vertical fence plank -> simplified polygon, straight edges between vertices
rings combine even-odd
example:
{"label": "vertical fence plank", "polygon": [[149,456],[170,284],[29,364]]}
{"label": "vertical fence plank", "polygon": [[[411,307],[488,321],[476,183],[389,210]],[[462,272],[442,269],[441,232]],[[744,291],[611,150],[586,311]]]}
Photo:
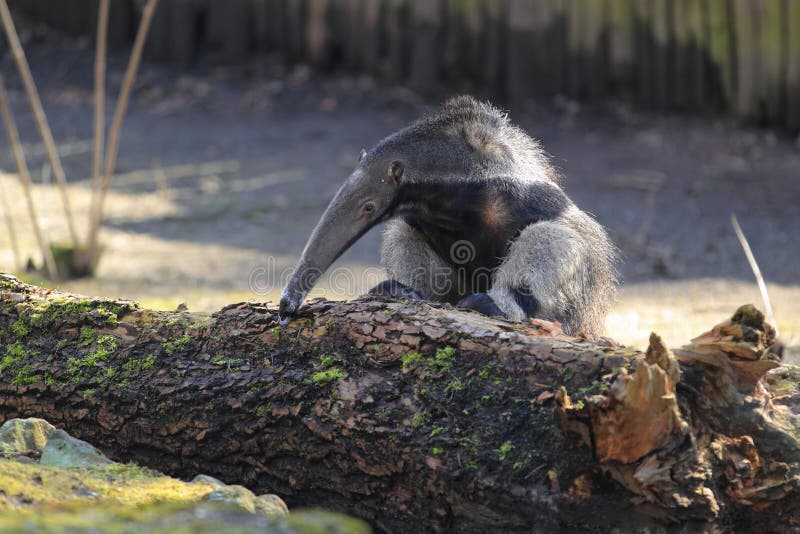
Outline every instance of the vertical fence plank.
{"label": "vertical fence plank", "polygon": [[537,69],[535,53],[536,27],[536,12],[542,3],[535,0],[508,0],[507,9],[508,44],[507,57],[507,85],[509,101],[514,104],[519,104],[531,95],[540,93],[541,87],[537,86],[536,75]]}
{"label": "vertical fence plank", "polygon": [[709,98],[716,108],[720,108],[733,103],[737,93],[736,87],[738,80],[735,75],[739,62],[736,55],[738,34],[735,19],[738,18],[738,13],[729,14],[728,0],[708,0],[706,4],[707,12],[708,39],[707,43],[710,59],[706,64],[707,68],[706,74],[709,81],[708,94]]}
{"label": "vertical fence plank", "polygon": [[646,106],[652,106],[654,102],[654,92],[653,88],[654,72],[653,32],[651,18],[651,6],[649,0],[636,0],[634,7],[635,51],[636,90],[639,104]]}
{"label": "vertical fence plank", "polygon": [[389,0],[388,12],[387,35],[388,45],[387,78],[391,80],[403,80],[409,71],[409,53],[407,43],[411,30],[412,21],[409,0]]}
{"label": "vertical fence plank", "polygon": [[504,71],[506,66],[507,48],[507,42],[506,38],[508,34],[505,18],[503,16],[507,8],[505,0],[482,0],[481,11],[484,22],[485,43],[482,65],[482,78],[490,93],[498,97],[504,95],[506,91],[506,86],[504,82]]}
{"label": "vertical fence plank", "polygon": [[440,49],[437,36],[439,31],[441,12],[440,0],[411,0],[412,6],[414,35],[411,41],[411,66],[410,83],[413,88],[422,92],[427,92],[438,85],[439,61]]}
{"label": "vertical fence plank", "polygon": [[329,0],[308,0],[308,16],[306,24],[306,47],[310,62],[315,65],[320,66],[325,62],[328,42],[328,25],[326,20]]}
{"label": "vertical fence plank", "polygon": [[671,73],[671,27],[670,20],[671,0],[651,0],[651,14],[653,26],[653,53],[654,67],[653,72],[654,78],[653,83],[655,104],[658,109],[667,109],[670,105]]}
{"label": "vertical fence plank", "polygon": [[582,0],[566,0],[565,9],[566,23],[566,55],[564,58],[567,71],[567,93],[571,98],[576,99],[581,98],[581,85],[582,83],[581,58],[583,35],[585,29],[583,26],[584,21],[581,12],[585,7]]}
{"label": "vertical fence plank", "polygon": [[700,109],[706,102],[705,94],[706,90],[705,65],[707,54],[707,43],[703,25],[704,0],[682,0],[687,21],[688,45],[687,69],[690,73],[691,84],[687,88],[687,103],[691,109]]}
{"label": "vertical fence plank", "polygon": [[568,24],[567,20],[568,14],[568,0],[545,0],[549,5],[549,15],[552,21],[549,25],[547,38],[549,59],[553,67],[547,71],[551,78],[551,94],[566,94],[569,90],[569,51],[567,41]]}
{"label": "vertical fence plank", "polygon": [[604,39],[604,27],[606,20],[605,0],[584,0],[577,13],[580,19],[580,44],[577,54],[580,76],[579,94],[580,98],[595,99],[604,94],[605,84],[605,74],[607,70],[606,53],[607,49]]}
{"label": "vertical fence plank", "polygon": [[635,49],[634,40],[634,13],[633,0],[609,0],[609,43],[610,49],[609,54],[611,75],[615,91],[629,93],[630,89],[634,82],[633,66]]}
{"label": "vertical fence plank", "polygon": [[563,27],[563,8],[558,0],[540,0],[531,7],[533,20],[532,33],[533,59],[535,63],[535,78],[532,82],[532,96],[550,97],[562,91],[561,80],[562,70],[558,64],[563,63],[564,54]]}
{"label": "vertical fence plank", "polygon": [[787,46],[788,55],[787,62],[786,84],[787,108],[785,123],[788,128],[795,132],[800,131],[800,2],[793,0],[787,2],[788,39]]}
{"label": "vertical fence plank", "polygon": [[352,69],[359,69],[362,65],[362,51],[361,28],[363,24],[363,12],[361,9],[361,0],[344,0],[343,3],[345,17],[343,21],[346,29],[342,37],[345,43],[344,65]]}
{"label": "vertical fence plank", "polygon": [[688,95],[693,82],[693,71],[689,68],[693,54],[690,43],[690,35],[688,6],[686,0],[673,0],[673,22],[674,26],[673,37],[673,70],[671,75],[673,95],[671,104],[680,109],[687,109],[689,100]]}
{"label": "vertical fence plank", "polygon": [[441,56],[441,65],[443,78],[448,83],[459,82],[462,74],[460,71],[465,56],[463,46],[465,40],[463,32],[463,21],[461,15],[461,0],[444,0],[442,5],[443,11],[442,19],[443,35],[443,46]]}
{"label": "vertical fence plank", "polygon": [[763,23],[761,34],[760,50],[763,67],[763,76],[759,84],[759,94],[761,102],[761,110],[764,114],[764,119],[771,123],[780,123],[785,109],[785,78],[787,66],[786,61],[787,51],[785,46],[787,42],[785,13],[784,8],[785,0],[763,0]]}
{"label": "vertical fence plank", "polygon": [[[288,59],[293,62],[299,62],[305,59],[305,40],[306,18],[306,0],[285,0],[286,4],[283,37],[284,41],[283,45],[286,49],[288,54]],[[227,2],[219,2],[216,0],[211,0],[213,4],[220,3],[223,9],[227,6]]]}
{"label": "vertical fence plank", "polygon": [[[144,50],[144,54],[146,58],[151,60],[169,62],[173,60],[171,45],[172,44],[171,37],[172,11],[174,8],[174,2],[163,2],[158,6],[153,15],[150,29],[147,36],[147,43]],[[114,10],[115,2],[111,2],[110,11]]]}
{"label": "vertical fence plank", "polygon": [[465,45],[466,49],[465,60],[462,64],[465,72],[468,78],[473,81],[480,79],[480,68],[482,56],[482,50],[485,45],[483,38],[483,21],[480,15],[480,0],[470,0],[465,3],[463,11]]}
{"label": "vertical fence plank", "polygon": [[[196,38],[195,17],[197,3],[193,0],[172,0],[171,5],[168,33],[169,52],[170,60],[183,67],[190,66],[195,55]],[[156,20],[151,27],[152,33]],[[160,8],[165,8],[164,2]]]}
{"label": "vertical fence plank", "polygon": [[118,1],[111,3],[109,13],[107,46],[109,51],[116,51],[124,48],[128,46],[132,39],[132,29],[133,8],[130,1]]}
{"label": "vertical fence plank", "polygon": [[442,67],[448,80],[454,82],[457,87],[463,86],[466,81],[473,81],[480,78],[481,48],[483,35],[480,31],[480,8],[478,0],[446,0],[444,4],[444,18],[442,22],[444,42],[444,51],[442,57]]}
{"label": "vertical fence plank", "polygon": [[760,101],[760,89],[759,84],[763,82],[763,65],[761,61],[761,33],[763,22],[763,6],[759,0],[734,0],[735,14],[735,28],[737,44],[736,50],[738,60],[737,71],[737,93],[735,103],[735,110],[739,116],[749,118],[753,117]]}
{"label": "vertical fence plank", "polygon": [[283,0],[265,0],[264,8],[266,12],[264,17],[266,25],[264,39],[266,46],[270,49],[280,53],[285,56],[286,52],[286,22],[288,18],[286,14],[287,8],[287,3]]}
{"label": "vertical fence plank", "polygon": [[361,63],[364,69],[370,72],[375,72],[379,61],[379,20],[381,4],[378,0],[361,0],[361,4],[360,9],[362,10],[361,25]]}

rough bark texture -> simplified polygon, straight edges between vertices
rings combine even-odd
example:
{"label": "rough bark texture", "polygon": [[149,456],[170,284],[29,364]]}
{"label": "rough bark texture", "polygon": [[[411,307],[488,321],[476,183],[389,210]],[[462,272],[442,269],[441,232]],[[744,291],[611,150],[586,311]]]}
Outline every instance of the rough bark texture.
{"label": "rough bark texture", "polygon": [[785,531],[798,528],[799,443],[797,370],[779,366],[769,349],[775,335],[754,307],[744,307],[731,319],[672,354],[654,334],[646,354],[605,341],[567,337],[552,323],[511,324],[448,308],[416,303],[364,300],[342,303],[315,301],[287,327],[278,327],[276,309],[255,303],[234,304],[212,315],[147,311],[129,302],[92,299],[42,290],[0,274],[0,422],[13,417],[41,417],[94,444],[115,459],[133,461],[184,478],[204,473],[284,497],[290,506],[315,505],[355,514],[386,531],[610,530],[658,525],[677,530]]}

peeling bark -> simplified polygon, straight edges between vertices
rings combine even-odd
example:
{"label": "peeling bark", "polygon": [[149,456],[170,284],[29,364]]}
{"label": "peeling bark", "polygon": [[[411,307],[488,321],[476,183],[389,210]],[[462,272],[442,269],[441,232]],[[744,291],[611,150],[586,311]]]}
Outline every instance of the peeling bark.
{"label": "peeling bark", "polygon": [[278,325],[276,308],[254,303],[233,304],[212,315],[145,311],[133,303],[86,298],[37,288],[0,274],[0,422],[13,417],[41,417],[94,444],[114,459],[136,462],[175,476],[191,477],[201,472],[283,497],[290,506],[315,505],[359,515],[383,531],[451,530],[455,531],[627,529],[658,524],[677,529],[796,530],[800,460],[797,369],[779,366],[770,350],[775,333],[755,308],[743,306],[733,318],[672,353],[655,335],[646,354],[611,342],[565,336],[555,324],[539,321],[518,325],[429,304],[370,300],[339,303],[317,300],[285,328]]}

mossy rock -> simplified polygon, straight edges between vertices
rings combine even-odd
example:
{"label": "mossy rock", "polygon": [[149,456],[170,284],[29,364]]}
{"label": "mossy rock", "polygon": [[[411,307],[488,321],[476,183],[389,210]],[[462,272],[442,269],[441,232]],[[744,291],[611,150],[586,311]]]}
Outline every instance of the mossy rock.
{"label": "mossy rock", "polygon": [[56,428],[43,419],[29,418],[27,419],[12,419],[5,422],[0,429],[0,456],[10,457],[32,453],[41,453],[49,438]]}
{"label": "mossy rock", "polygon": [[372,531],[364,522],[343,515],[323,512],[299,512],[288,519],[267,517],[220,505],[178,505],[171,503],[159,503],[137,507],[120,506],[90,507],[75,506],[56,510],[47,509],[47,513],[29,511],[0,515],[0,532],[32,532],[48,534],[65,534],[102,532],[106,534],[152,534],[168,532],[172,534],[214,534],[222,532],[229,534],[366,534]]}
{"label": "mossy rock", "polygon": [[42,452],[40,465],[58,467],[83,467],[108,465],[114,463],[93,446],[86,442],[71,436],[60,428],[52,432]]}
{"label": "mossy rock", "polygon": [[200,475],[190,482],[184,482],[135,465],[112,462],[89,444],[72,437],[41,419],[15,419],[6,422],[0,430],[0,445],[12,456],[33,452],[42,452],[41,463],[0,458],[0,532],[74,533],[79,532],[134,533],[256,533],[314,534],[319,533],[369,533],[371,528],[363,522],[340,514],[317,511],[294,512],[290,516],[284,502],[276,495],[256,496],[243,486],[227,486],[212,477]]}

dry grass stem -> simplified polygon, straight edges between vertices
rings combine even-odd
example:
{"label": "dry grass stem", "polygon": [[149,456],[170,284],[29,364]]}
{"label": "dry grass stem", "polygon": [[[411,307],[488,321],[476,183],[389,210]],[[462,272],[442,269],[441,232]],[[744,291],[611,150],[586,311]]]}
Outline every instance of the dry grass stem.
{"label": "dry grass stem", "polygon": [[16,125],[9,104],[4,84],[0,76],[0,108],[8,139],[17,165],[20,183],[23,190],[31,223],[37,243],[41,251],[46,268],[51,279],[55,281],[59,279],[56,263],[49,245],[42,233],[32,196],[30,175]]}
{"label": "dry grass stem", "polygon": [[735,214],[731,214],[731,223],[756,279],[761,294],[768,320],[775,328],[776,337],[778,334],[777,326],[765,282],[758,265],[747,240],[740,226],[737,218]]}
{"label": "dry grass stem", "polygon": [[96,43],[94,74],[94,141],[92,165],[92,190],[95,191],[99,186],[101,174],[101,168],[103,157],[105,126],[104,122],[105,104],[105,86],[106,64],[107,35],[110,0],[100,0],[99,4]]}
{"label": "dry grass stem", "polygon": [[49,124],[45,115],[42,104],[9,9],[6,0],[0,0],[0,16],[12,54],[16,63],[41,136],[57,183],[62,202],[70,237],[74,248],[78,248],[78,240],[72,211],[66,186],[66,178]]}
{"label": "dry grass stem", "polygon": [[14,261],[15,269],[20,273],[24,267],[20,251],[15,227],[8,203],[7,194],[5,191],[0,191],[0,206],[3,210],[5,222],[8,230]]}
{"label": "dry grass stem", "polygon": [[158,0],[148,0],[145,6],[136,36],[128,65],[124,77],[114,114],[109,131],[108,142],[105,155],[104,170],[99,186],[92,200],[92,205],[90,213],[89,234],[87,244],[89,265],[94,266],[97,262],[99,229],[102,221],[105,199],[110,186],[116,162],[120,133],[130,96],[136,76],[149,29]]}

